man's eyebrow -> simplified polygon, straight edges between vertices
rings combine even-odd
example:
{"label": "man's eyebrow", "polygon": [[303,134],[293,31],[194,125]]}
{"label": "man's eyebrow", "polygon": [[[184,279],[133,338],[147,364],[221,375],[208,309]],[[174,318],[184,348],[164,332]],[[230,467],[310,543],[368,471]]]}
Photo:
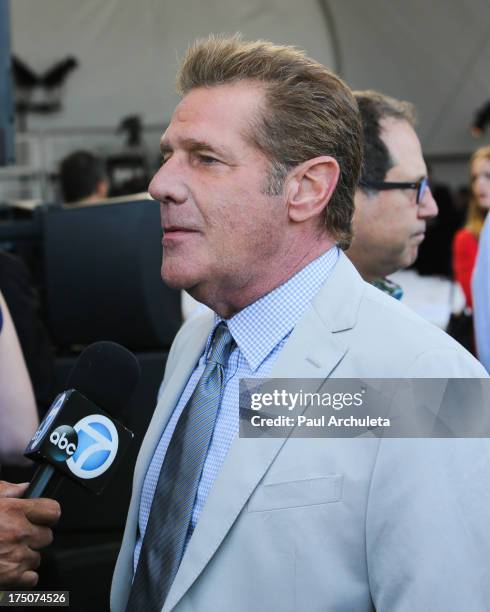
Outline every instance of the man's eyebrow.
{"label": "man's eyebrow", "polygon": [[[215,153],[222,156],[231,157],[230,152],[224,147],[217,145],[212,145],[206,142],[191,138],[187,138],[179,141],[179,145],[189,151],[203,151]],[[160,149],[162,154],[173,152],[174,148],[166,140],[161,140]]]}

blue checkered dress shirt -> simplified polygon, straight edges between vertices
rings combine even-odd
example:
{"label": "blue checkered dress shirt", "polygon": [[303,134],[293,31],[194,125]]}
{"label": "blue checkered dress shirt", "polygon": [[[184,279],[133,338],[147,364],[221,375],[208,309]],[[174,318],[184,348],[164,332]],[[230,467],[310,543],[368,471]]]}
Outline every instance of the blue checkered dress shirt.
{"label": "blue checkered dress shirt", "polygon": [[[208,495],[232,443],[238,432],[239,420],[238,399],[240,378],[268,377],[277,357],[293,329],[322,285],[330,275],[338,259],[338,248],[334,247],[311,263],[286,282],[233,316],[226,322],[237,345],[230,356],[225,373],[225,387],[210,446],[205,462],[192,515],[192,526],[195,527]],[[204,370],[206,357],[215,328],[222,319],[215,314],[215,324],[209,335],[205,349],[163,433],[150,464],[143,486],[139,514],[139,533],[134,555],[134,571],[136,569],[155,490],[168,446],[180,415]]]}

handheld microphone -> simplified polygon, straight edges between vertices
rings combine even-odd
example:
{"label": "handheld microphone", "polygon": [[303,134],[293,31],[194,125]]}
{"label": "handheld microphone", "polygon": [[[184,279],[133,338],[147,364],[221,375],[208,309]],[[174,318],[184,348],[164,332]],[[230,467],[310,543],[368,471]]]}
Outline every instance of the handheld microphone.
{"label": "handheld microphone", "polygon": [[112,342],[98,342],[89,346],[81,353],[68,378],[68,389],[57,397],[26,448],[25,456],[40,463],[23,498],[34,498],[53,495],[61,480],[67,477],[98,494],[103,490],[116,470],[120,459],[133,439],[133,433],[114,418],[129,400],[139,382],[140,366],[134,355],[122,346]]}

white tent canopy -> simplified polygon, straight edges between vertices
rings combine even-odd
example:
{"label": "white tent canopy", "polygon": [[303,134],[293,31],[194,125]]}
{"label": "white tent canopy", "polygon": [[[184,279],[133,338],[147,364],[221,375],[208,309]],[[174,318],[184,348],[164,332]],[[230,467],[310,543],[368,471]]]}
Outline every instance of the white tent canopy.
{"label": "white tent canopy", "polygon": [[[476,109],[490,98],[490,0],[368,0],[304,0],[300,4],[294,0],[182,0],[178,3],[161,0],[16,0],[11,3],[13,52],[39,74],[70,54],[78,58],[79,66],[67,79],[63,100],[64,111],[51,116],[38,116],[29,118],[29,129],[48,130],[62,128],[115,127],[125,115],[140,114],[146,124],[166,125],[177,100],[174,91],[174,80],[178,59],[195,38],[212,33],[241,31],[246,38],[262,38],[301,46],[313,57],[340,73],[354,89],[372,88],[414,102],[418,110],[420,136],[427,154],[438,157],[468,154],[476,147],[490,142],[490,128],[479,142],[470,135],[469,128]],[[464,164],[460,164],[457,177],[460,182],[465,180]],[[438,166],[443,175],[450,165]]]}

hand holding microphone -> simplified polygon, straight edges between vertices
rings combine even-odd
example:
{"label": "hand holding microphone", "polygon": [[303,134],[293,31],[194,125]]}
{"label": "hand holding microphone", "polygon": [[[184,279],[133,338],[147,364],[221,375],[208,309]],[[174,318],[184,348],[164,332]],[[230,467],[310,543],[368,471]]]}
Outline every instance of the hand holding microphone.
{"label": "hand holding microphone", "polygon": [[52,496],[58,483],[66,476],[99,494],[114,473],[118,462],[134,435],[114,419],[130,398],[139,381],[140,367],[134,355],[119,345],[109,342],[100,342],[87,347],[79,357],[69,377],[68,390],[58,396],[29,444],[25,455],[41,463],[30,484],[12,484],[0,480],[0,587],[35,587],[39,578],[37,571],[41,558],[38,551],[50,545],[53,539],[52,529],[58,521],[61,513],[59,503],[52,499],[35,499]]}
{"label": "hand holding microphone", "polygon": [[57,523],[60,516],[60,508],[59,503],[51,499],[20,499],[27,488],[27,483],[21,484],[14,484],[0,481],[0,587],[12,586],[21,587],[34,587],[38,581],[37,569],[41,559],[39,550],[50,545],[53,539],[52,527]]}

